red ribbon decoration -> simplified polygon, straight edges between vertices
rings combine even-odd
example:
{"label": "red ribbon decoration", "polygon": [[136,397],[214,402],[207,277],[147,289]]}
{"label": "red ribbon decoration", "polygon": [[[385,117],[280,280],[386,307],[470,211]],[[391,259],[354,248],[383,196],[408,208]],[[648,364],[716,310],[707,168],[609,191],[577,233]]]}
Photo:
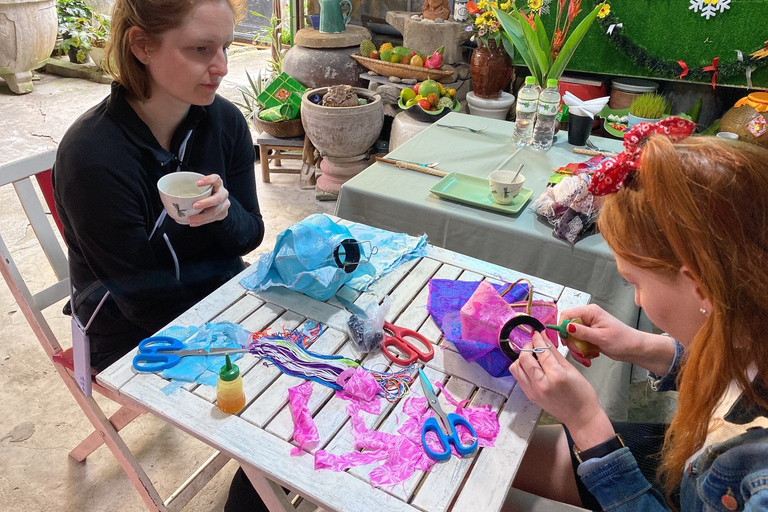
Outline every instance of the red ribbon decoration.
{"label": "red ribbon decoration", "polygon": [[680,60],[682,61],[677,61],[679,65],[680,65],[682,69],[682,74],[678,75],[678,79],[682,79],[684,77],[688,75],[689,69],[687,65],[684,61]]}
{"label": "red ribbon decoration", "polygon": [[614,193],[621,189],[627,177],[633,172],[639,170],[640,159],[645,142],[652,133],[663,135],[673,142],[677,142],[690,136],[697,125],[691,121],[678,117],[672,116],[655,123],[642,122],[636,125],[624,134],[624,151],[613,157],[602,161],[595,169],[587,190],[595,196],[599,196]]}
{"label": "red ribbon decoration", "polygon": [[712,59],[712,64],[701,69],[706,72],[709,71],[713,71],[712,81],[712,85],[713,89],[716,87],[716,83],[718,75],[719,56]]}

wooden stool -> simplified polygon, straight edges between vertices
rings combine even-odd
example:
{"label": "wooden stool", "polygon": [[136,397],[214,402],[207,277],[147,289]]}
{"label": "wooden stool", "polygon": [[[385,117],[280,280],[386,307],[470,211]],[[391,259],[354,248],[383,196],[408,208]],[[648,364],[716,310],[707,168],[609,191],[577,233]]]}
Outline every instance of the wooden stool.
{"label": "wooden stool", "polygon": [[[256,142],[259,148],[262,176],[263,183],[270,183],[270,173],[300,174],[300,186],[315,184],[315,170],[316,164],[315,149],[308,137],[278,138],[263,132],[256,137]],[[282,168],[282,160],[300,160],[302,164],[300,169]],[[274,162],[274,166],[270,166],[270,162]]]}

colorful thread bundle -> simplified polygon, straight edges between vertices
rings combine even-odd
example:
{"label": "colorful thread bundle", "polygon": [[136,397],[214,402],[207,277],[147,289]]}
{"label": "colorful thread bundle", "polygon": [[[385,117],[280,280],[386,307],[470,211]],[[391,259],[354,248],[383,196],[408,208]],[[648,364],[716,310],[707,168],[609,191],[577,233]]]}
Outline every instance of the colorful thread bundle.
{"label": "colorful thread bundle", "polygon": [[[337,382],[339,375],[350,367],[361,367],[356,361],[337,355],[326,355],[308,351],[301,343],[302,339],[295,330],[274,334],[263,332],[255,332],[250,335],[248,346],[251,353],[272,363],[282,372],[292,376],[309,379],[337,390],[343,389]],[[381,372],[364,369],[371,374],[379,385],[378,395],[391,402],[396,400],[408,393],[410,385],[413,381],[413,367],[407,367],[393,373]]]}

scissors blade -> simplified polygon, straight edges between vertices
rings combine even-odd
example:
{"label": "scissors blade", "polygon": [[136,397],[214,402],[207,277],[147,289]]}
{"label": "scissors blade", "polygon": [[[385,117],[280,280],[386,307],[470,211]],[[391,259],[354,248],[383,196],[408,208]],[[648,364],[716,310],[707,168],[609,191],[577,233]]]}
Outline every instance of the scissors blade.
{"label": "scissors blade", "polygon": [[419,374],[422,386],[428,405],[435,413],[439,419],[438,423],[446,435],[451,435],[450,425],[448,421],[448,417],[439,404],[437,397],[430,382],[424,373],[423,370],[419,369]]}
{"label": "scissors blade", "polygon": [[204,348],[180,350],[167,350],[169,351],[160,350],[156,351],[157,354],[173,354],[180,357],[191,356],[196,356],[219,355],[249,352],[249,349],[242,347],[238,348],[234,347],[230,348],[223,347],[221,348],[214,348],[208,349]]}

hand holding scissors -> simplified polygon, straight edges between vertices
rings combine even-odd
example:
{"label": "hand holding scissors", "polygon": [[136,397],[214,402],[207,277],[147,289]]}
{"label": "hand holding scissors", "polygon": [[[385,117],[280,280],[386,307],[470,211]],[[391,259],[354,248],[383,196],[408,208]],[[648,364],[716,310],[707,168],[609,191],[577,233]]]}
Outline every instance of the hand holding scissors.
{"label": "hand holding scissors", "polygon": [[139,353],[133,358],[133,366],[137,371],[152,372],[163,370],[177,365],[182,357],[191,356],[219,355],[250,352],[248,348],[214,348],[208,349],[202,348],[184,350],[184,344],[175,338],[164,336],[157,336],[144,339],[138,344]]}
{"label": "hand holding scissors", "polygon": [[[476,432],[467,419],[455,413],[445,413],[440,406],[431,384],[421,369],[419,369],[420,378],[428,405],[437,415],[441,419],[440,424],[435,417],[431,417],[426,420],[421,431],[421,440],[427,454],[430,458],[440,461],[449,459],[451,454],[451,444],[455,447],[458,453],[463,456],[471,453],[476,450],[478,443]],[[436,452],[429,447],[426,440],[426,434],[431,431],[435,433],[443,448],[441,452]],[[474,438],[473,442],[468,445],[463,445],[456,427],[461,426],[467,430]]]}
{"label": "hand holding scissors", "polygon": [[[384,355],[394,363],[403,366],[407,366],[418,360],[425,362],[430,361],[434,356],[434,349],[432,343],[425,337],[419,333],[413,330],[404,328],[385,322],[383,327],[384,335],[384,339],[382,342],[382,350]],[[416,345],[411,340],[415,340],[423,349]],[[393,347],[397,350],[394,351],[389,347]]]}

